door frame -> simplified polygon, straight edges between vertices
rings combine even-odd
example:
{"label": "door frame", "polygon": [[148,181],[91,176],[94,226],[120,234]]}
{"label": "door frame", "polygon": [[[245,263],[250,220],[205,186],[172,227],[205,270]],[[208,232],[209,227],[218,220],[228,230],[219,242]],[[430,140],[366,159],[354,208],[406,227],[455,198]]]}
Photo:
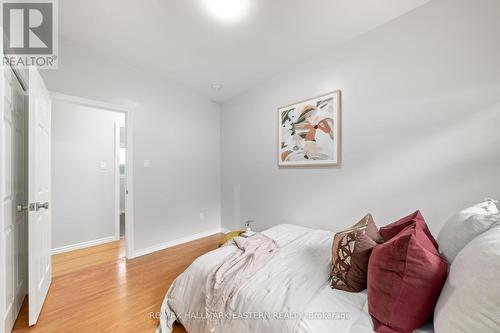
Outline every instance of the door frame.
{"label": "door frame", "polygon": [[120,239],[120,218],[121,214],[120,203],[121,196],[120,185],[121,178],[120,169],[120,150],[121,146],[120,139],[120,126],[116,121],[114,124],[114,172],[115,170],[114,179],[114,186],[115,200],[114,204],[115,210],[115,231],[114,235],[116,241]]}
{"label": "door frame", "polygon": [[[6,291],[5,276],[6,272],[5,261],[5,255],[4,251],[1,251],[0,260],[0,333],[4,333],[5,306]],[[0,123],[0,161],[5,161],[4,150],[5,143],[3,138],[4,136],[3,120],[4,114],[4,105],[5,101],[3,96],[4,92],[4,76],[3,72],[8,68],[0,63],[0,120],[2,120]],[[0,205],[0,249],[4,250],[5,244],[3,231],[4,227],[4,207],[3,202]],[[5,177],[3,163],[0,163],[0,198],[4,198],[5,184],[4,186]],[[0,55],[3,60],[3,53],[0,49]],[[2,39],[0,35],[0,43]]]}
{"label": "door frame", "polygon": [[[126,124],[121,126],[117,121],[114,125],[115,145],[115,158],[114,162],[115,178],[115,236],[114,234],[115,240],[120,240],[121,236],[120,232],[121,230],[121,216],[122,212],[121,207],[121,181],[123,177],[125,180],[125,191],[127,190],[127,183],[126,185],[127,177],[126,173],[122,178],[121,171],[120,157],[121,147],[121,128],[124,126],[126,132],[127,130]],[[127,203],[125,201],[125,210],[123,211],[126,215],[126,207]],[[125,155],[126,160],[128,155]],[[127,168],[125,167],[125,173]],[[125,199],[127,194],[125,193]]]}
{"label": "door frame", "polygon": [[[133,187],[134,183],[133,178],[133,113],[131,109],[127,107],[110,103],[69,95],[56,92],[51,92],[51,97],[57,101],[62,101],[84,106],[122,113],[125,115],[126,140],[127,144],[126,166],[125,170],[126,188],[127,193],[125,200],[125,233],[126,255],[127,259],[133,258],[134,246],[134,194]],[[117,199],[118,199],[118,214],[120,213],[119,204],[119,182],[118,184],[118,198],[115,198],[115,210]],[[118,232],[118,240],[119,238],[119,219],[118,221],[118,231],[115,230],[115,234]],[[115,196],[117,187],[115,183]],[[115,228],[116,230],[116,217],[115,219]],[[114,167],[116,171],[116,165]]]}

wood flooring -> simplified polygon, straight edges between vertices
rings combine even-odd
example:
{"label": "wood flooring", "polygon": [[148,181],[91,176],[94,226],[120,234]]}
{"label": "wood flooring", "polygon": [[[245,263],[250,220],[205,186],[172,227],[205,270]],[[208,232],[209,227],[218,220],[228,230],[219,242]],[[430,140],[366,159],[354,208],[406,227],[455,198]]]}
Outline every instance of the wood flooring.
{"label": "wood flooring", "polygon": [[[30,328],[27,324],[27,307],[26,300],[12,332],[19,333],[81,333],[113,332],[124,333],[154,332],[160,322],[154,316],[159,310],[164,297],[173,280],[182,272],[199,256],[216,248],[223,234],[217,234],[130,260],[125,259],[124,241],[118,241],[52,256],[53,264],[53,281],[37,324]],[[179,325],[174,328],[174,333],[187,332]]]}

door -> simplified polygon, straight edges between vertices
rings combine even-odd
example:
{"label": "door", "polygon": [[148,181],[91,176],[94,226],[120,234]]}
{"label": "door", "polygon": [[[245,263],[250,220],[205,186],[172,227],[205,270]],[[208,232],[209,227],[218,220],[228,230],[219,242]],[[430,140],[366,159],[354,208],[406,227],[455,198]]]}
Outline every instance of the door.
{"label": "door", "polygon": [[51,211],[50,207],[51,189],[50,145],[51,141],[51,101],[49,93],[38,71],[34,68],[29,68],[29,90],[28,149],[29,209],[28,225],[29,291],[29,326],[36,324],[47,294],[51,281]]}
{"label": "door", "polygon": [[2,195],[4,212],[3,238],[5,242],[5,252],[1,251],[2,255],[5,255],[5,315],[3,324],[6,332],[10,332],[18,314],[25,296],[27,284],[26,277],[26,245],[27,235],[26,228],[27,218],[26,211],[21,208],[27,202],[27,185],[26,150],[25,146],[26,140],[26,118],[24,98],[24,91],[10,68],[4,67],[3,72],[4,78],[3,97],[4,101],[3,126],[3,146],[5,154],[2,160],[5,179],[4,190]]}

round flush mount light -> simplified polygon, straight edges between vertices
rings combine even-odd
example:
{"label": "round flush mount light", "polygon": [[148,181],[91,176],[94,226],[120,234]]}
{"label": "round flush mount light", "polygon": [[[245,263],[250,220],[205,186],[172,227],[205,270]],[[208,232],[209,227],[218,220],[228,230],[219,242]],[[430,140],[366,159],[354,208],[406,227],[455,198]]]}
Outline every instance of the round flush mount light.
{"label": "round flush mount light", "polygon": [[202,0],[202,1],[206,8],[212,16],[221,21],[229,23],[238,21],[245,17],[248,13],[250,8],[250,0]]}
{"label": "round flush mount light", "polygon": [[212,89],[213,89],[217,91],[218,91],[222,90],[223,86],[222,84],[214,83],[211,85]]}

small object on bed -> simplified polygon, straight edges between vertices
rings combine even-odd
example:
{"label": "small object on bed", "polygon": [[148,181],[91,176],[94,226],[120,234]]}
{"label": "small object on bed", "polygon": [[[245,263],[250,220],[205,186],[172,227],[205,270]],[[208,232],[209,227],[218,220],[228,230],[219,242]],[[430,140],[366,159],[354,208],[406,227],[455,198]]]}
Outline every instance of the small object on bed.
{"label": "small object on bed", "polygon": [[485,201],[463,210],[450,217],[441,230],[438,237],[438,242],[440,247],[440,251],[447,260],[451,264],[459,252],[470,242],[476,237],[489,229],[496,223],[500,221],[500,216],[499,211],[496,205],[496,200],[490,199],[486,199]]}
{"label": "small object on bed", "polygon": [[431,316],[446,278],[448,265],[445,259],[440,257],[435,241],[427,226],[421,213],[418,211],[394,223],[380,229],[380,233],[385,242],[373,249],[368,268],[368,308],[373,320],[375,332],[409,333],[424,325]]}
{"label": "small object on bed", "polygon": [[335,234],[332,249],[331,288],[352,292],[359,292],[367,288],[367,275],[368,263],[372,250],[377,244],[383,241],[374,222],[371,214],[367,214],[363,219],[347,229]]}
{"label": "small object on bed", "polygon": [[252,220],[247,220],[245,224],[246,229],[244,233],[241,235],[244,237],[250,237],[254,235],[256,233],[251,230],[251,223],[255,222]]}

